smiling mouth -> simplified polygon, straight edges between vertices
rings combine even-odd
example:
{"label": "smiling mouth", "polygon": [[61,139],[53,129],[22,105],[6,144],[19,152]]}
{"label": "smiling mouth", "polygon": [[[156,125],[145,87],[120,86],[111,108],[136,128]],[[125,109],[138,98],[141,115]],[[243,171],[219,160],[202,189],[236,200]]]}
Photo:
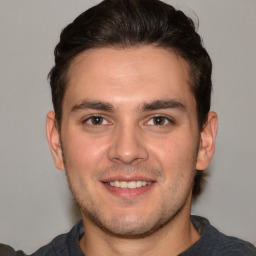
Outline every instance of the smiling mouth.
{"label": "smiling mouth", "polygon": [[105,184],[109,185],[109,186],[118,188],[127,189],[134,189],[143,187],[148,186],[152,184],[152,182],[142,181],[113,181],[111,182],[106,182]]}

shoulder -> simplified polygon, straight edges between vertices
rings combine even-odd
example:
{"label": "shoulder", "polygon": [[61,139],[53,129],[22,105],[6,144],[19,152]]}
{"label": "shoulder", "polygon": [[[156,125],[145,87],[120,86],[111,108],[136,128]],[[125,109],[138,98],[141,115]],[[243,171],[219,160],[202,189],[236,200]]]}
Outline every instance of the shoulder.
{"label": "shoulder", "polygon": [[0,245],[0,256],[21,256],[26,255],[21,251],[16,252],[13,248],[7,245],[1,244]]}
{"label": "shoulder", "polygon": [[218,230],[219,234],[218,243],[217,243],[215,251],[216,251],[216,255],[220,255],[222,253],[221,255],[243,256],[256,256],[256,247],[250,243],[241,239],[235,237],[224,235],[226,234],[220,233]]}
{"label": "shoulder", "polygon": [[235,237],[225,235],[212,226],[207,219],[193,215],[191,219],[195,227],[201,235],[201,237],[197,243],[193,246],[197,251],[197,255],[226,256],[256,256],[256,247],[250,243]]}
{"label": "shoulder", "polygon": [[[33,256],[55,256],[60,255],[55,251],[63,250],[64,245],[66,236],[65,234],[63,235],[57,236],[57,237],[53,239],[50,243],[40,248],[35,252],[32,254],[30,255]],[[22,251],[17,251],[13,248],[7,245],[1,244],[0,245],[0,256],[28,256],[28,254],[26,254]]]}
{"label": "shoulder", "polygon": [[[80,251],[79,242],[79,238],[83,233],[83,228],[82,223],[80,220],[68,233],[60,235],[55,238],[48,244],[42,247],[32,254],[30,256],[64,256],[75,255],[77,256],[82,255]],[[0,256],[29,256],[26,254],[22,251],[16,251],[11,247],[7,245],[1,244],[0,245]]]}
{"label": "shoulder", "polygon": [[[28,254],[26,254],[22,251],[21,250],[17,251],[15,249],[8,245],[2,244],[0,244],[0,256],[28,256]],[[52,247],[51,244],[51,243],[45,246],[44,246],[31,255],[32,256],[56,256]]]}

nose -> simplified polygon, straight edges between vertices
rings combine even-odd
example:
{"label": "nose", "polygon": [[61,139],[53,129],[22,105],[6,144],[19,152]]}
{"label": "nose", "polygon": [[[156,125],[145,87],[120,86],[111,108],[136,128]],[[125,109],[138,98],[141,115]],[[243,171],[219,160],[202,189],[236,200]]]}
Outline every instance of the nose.
{"label": "nose", "polygon": [[137,164],[147,159],[149,155],[147,150],[145,141],[139,129],[135,127],[131,126],[127,127],[122,127],[116,128],[113,134],[111,145],[108,150],[108,158],[112,161],[117,163],[121,163],[126,165]]}

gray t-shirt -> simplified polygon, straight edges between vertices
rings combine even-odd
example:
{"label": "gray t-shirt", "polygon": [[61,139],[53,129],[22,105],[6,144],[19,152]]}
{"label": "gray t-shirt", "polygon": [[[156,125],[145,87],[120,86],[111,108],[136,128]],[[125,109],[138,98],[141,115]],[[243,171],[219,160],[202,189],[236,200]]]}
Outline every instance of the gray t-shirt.
{"label": "gray t-shirt", "polygon": [[191,216],[191,221],[192,219],[193,224],[197,230],[201,234],[201,238],[194,244],[184,252],[179,255],[181,256],[256,256],[256,247],[249,243],[238,238],[225,235],[212,226],[207,219],[197,216]]}
{"label": "gray t-shirt", "polygon": [[[201,235],[201,238],[194,244],[184,252],[178,256],[256,256],[256,248],[251,244],[238,238],[227,236],[219,232],[217,229],[210,225],[209,221],[207,219],[197,216],[191,216],[191,219],[195,227]],[[57,237],[51,242],[48,245],[44,246],[30,256],[85,256],[82,252],[79,245],[79,241],[84,233],[82,221],[80,221],[73,227],[69,233],[61,235]],[[4,245],[0,244],[0,256],[27,256],[24,252],[20,251],[16,251],[9,246]]]}

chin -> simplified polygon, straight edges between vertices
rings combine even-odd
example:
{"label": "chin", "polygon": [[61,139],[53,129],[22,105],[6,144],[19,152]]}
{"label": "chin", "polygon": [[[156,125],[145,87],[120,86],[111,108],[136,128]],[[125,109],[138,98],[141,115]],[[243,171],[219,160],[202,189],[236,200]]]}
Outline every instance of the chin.
{"label": "chin", "polygon": [[120,238],[135,239],[144,238],[150,236],[158,231],[163,228],[175,219],[179,214],[183,208],[182,207],[176,211],[172,212],[164,213],[159,211],[159,212],[154,214],[152,213],[143,213],[135,215],[134,213],[129,215],[126,212],[126,216],[124,213],[118,215],[117,213],[113,214],[113,217],[109,218],[104,214],[97,214],[90,212],[86,210],[82,211],[82,212],[85,217],[85,221],[90,221],[99,228],[106,233],[112,236]]}

